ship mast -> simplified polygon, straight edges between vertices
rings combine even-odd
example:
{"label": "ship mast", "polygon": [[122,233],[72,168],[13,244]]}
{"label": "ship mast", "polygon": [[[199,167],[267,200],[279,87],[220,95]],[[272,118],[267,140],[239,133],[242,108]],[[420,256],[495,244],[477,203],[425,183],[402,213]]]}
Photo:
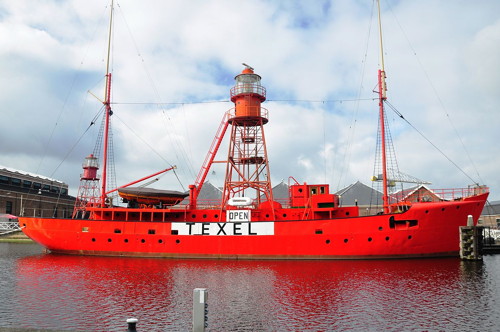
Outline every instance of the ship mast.
{"label": "ship mast", "polygon": [[380,68],[378,71],[378,83],[379,89],[378,93],[379,97],[379,119],[380,123],[381,145],[382,170],[383,192],[383,209],[384,213],[389,213],[388,194],[387,163],[386,148],[385,122],[385,118],[384,101],[387,99],[386,94],[386,79],[384,62],[383,45],[382,30],[381,19],[380,2],[381,1],[377,0],[378,10],[379,39],[380,45]]}
{"label": "ship mast", "polygon": [[111,2],[108,41],[107,59],[106,66],[106,74],[105,97],[103,103],[105,107],[105,118],[103,155],[103,161],[101,191],[101,206],[104,207],[106,203],[106,199],[107,167],[109,136],[110,117],[112,113],[111,106],[111,84],[110,61],[111,44],[112,30],[113,18],[114,4],[113,0]]}

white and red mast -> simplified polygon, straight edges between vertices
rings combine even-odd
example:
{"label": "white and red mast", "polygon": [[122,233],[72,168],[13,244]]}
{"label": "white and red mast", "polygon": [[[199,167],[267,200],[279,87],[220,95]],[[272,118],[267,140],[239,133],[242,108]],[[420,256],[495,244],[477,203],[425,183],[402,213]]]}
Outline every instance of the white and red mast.
{"label": "white and red mast", "polygon": [[80,177],[80,184],[73,213],[73,218],[81,218],[85,217],[85,211],[86,207],[91,206],[95,207],[98,206],[104,207],[106,204],[107,191],[106,193],[108,152],[110,119],[112,113],[111,108],[111,84],[110,61],[111,42],[113,14],[114,7],[111,1],[110,18],[106,70],[105,98],[102,102],[105,108],[105,121],[103,143],[102,172],[101,179],[97,174],[99,167],[98,158],[92,154],[86,157],[82,166],[83,172]]}
{"label": "white and red mast", "polygon": [[385,115],[384,102],[387,98],[386,93],[387,88],[385,79],[386,79],[384,62],[383,45],[382,31],[380,7],[380,1],[377,1],[378,9],[379,36],[380,46],[380,68],[378,71],[378,83],[379,89],[378,93],[379,105],[379,114],[381,141],[382,176],[383,188],[383,207],[384,213],[389,213],[388,190],[387,163],[386,135],[385,130]]}
{"label": "white and red mast", "polygon": [[111,43],[112,33],[113,16],[114,6],[114,1],[111,2],[110,17],[109,29],[108,42],[107,59],[106,66],[106,76],[105,97],[103,103],[105,107],[105,122],[103,142],[103,154],[102,169],[101,186],[101,190],[100,203],[103,208],[106,204],[106,195],[107,173],[108,152],[109,136],[110,116],[112,115],[111,104],[111,83],[110,62]]}

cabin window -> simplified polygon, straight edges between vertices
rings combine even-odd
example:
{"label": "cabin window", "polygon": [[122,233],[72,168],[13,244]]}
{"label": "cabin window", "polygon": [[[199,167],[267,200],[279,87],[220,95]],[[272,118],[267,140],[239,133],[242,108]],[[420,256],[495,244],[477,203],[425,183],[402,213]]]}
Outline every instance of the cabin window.
{"label": "cabin window", "polygon": [[323,194],[325,193],[325,187],[320,187],[320,193]]}
{"label": "cabin window", "polygon": [[114,229],[114,233],[118,233],[117,234],[121,233],[121,229]]}
{"label": "cabin window", "polygon": [[317,188],[311,188],[311,191],[312,195],[316,195],[317,192]]}
{"label": "cabin window", "polygon": [[149,229],[148,232],[148,234],[152,234],[151,235],[156,233],[155,229]]}

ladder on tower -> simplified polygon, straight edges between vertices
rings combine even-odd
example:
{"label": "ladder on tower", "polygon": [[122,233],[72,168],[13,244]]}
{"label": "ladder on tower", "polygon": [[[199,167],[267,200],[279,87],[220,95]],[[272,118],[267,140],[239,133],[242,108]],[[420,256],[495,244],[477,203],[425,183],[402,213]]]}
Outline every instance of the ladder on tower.
{"label": "ladder on tower", "polygon": [[227,111],[224,115],[217,132],[205,159],[202,167],[197,177],[195,184],[195,189],[198,193],[200,192],[209,170],[214,159],[222,142],[222,140],[229,124],[230,111]]}

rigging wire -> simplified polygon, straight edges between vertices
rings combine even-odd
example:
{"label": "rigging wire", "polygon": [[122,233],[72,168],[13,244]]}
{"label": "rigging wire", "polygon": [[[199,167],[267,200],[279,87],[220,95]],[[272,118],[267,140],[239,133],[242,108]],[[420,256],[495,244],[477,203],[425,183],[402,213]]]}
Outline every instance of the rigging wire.
{"label": "rigging wire", "polygon": [[[72,94],[78,78],[79,78],[79,74],[80,70],[77,70],[70,84],[69,83],[69,88],[67,93],[64,99],[63,104],[56,119],[56,121],[51,131],[40,161],[37,167],[35,172],[38,173],[44,161],[51,142],[53,138],[60,121],[62,117],[63,113],[66,109],[69,99]],[[79,69],[83,68],[84,61],[89,52],[90,46],[89,44],[79,65]],[[51,177],[54,175],[61,165],[60,163],[53,171]],[[93,33],[93,37],[97,32],[97,25]],[[101,15],[101,22],[104,16],[105,15]],[[67,155],[64,157],[66,158],[69,156]],[[72,147],[71,152],[74,147]]]}
{"label": "rigging wire", "polygon": [[420,131],[403,116],[395,107],[386,100],[385,99],[385,103],[393,110],[395,114],[401,118],[403,120],[411,127],[421,136],[429,143],[461,172],[470,180],[474,183],[478,185],[480,184],[478,182],[473,179],[461,168],[438,147]]}
{"label": "rigging wire", "polygon": [[[308,103],[323,103],[321,104],[330,103],[358,102],[361,101],[372,101],[377,99],[375,98],[356,98],[354,99],[345,99],[327,100],[323,100],[291,99],[267,99],[267,102],[284,102],[301,103],[299,102]],[[195,104],[202,104],[225,103],[230,103],[230,100],[219,100],[217,101],[204,101],[182,102],[114,102],[111,104],[132,105],[179,105],[181,106]]]}
{"label": "rigging wire", "polygon": [[350,100],[345,101],[356,101],[355,110],[351,122],[353,123],[350,127],[349,135],[345,147],[344,156],[344,160],[341,167],[339,178],[337,185],[337,189],[340,189],[343,179],[347,172],[345,170],[350,161],[356,128],[357,123],[357,119],[360,106],[360,101],[371,100],[369,101],[377,100],[377,98],[360,98],[362,92],[364,87],[364,80],[368,55],[370,37],[371,37],[372,28],[374,12],[375,4],[375,0],[372,3],[370,19],[368,28],[368,32],[366,38],[366,42],[364,56],[362,62],[362,66],[360,74],[360,81],[358,90],[357,94],[357,98]]}
{"label": "rigging wire", "polygon": [[[145,65],[146,62],[140,51],[137,43],[133,35],[129,24],[120,5],[118,3],[118,7],[122,15],[120,15],[127,29],[138,56],[140,59],[147,77],[150,83],[152,89],[157,100],[161,102],[161,96],[159,91],[150,73]],[[173,139],[169,132],[176,130],[173,126],[171,130],[166,130],[169,134],[168,136],[172,143],[173,147],[177,147],[181,154],[185,156],[187,155],[186,150],[182,144],[178,141]],[[159,102],[153,103],[158,106],[163,115],[165,113],[165,109],[161,106],[166,104]],[[194,178],[194,173],[192,165],[188,161],[187,165],[191,172]],[[174,169],[174,173],[182,188],[184,188],[183,184],[181,183],[180,179]],[[175,155],[177,155],[177,150],[174,148]]]}
{"label": "rigging wire", "polygon": [[[479,180],[484,183],[474,162],[466,147],[464,142],[458,130],[454,124],[438,92],[424,66],[411,43],[408,37],[396,16],[389,3],[390,2],[386,2],[389,8],[394,17],[396,22],[400,29],[408,44],[420,67],[424,74],[426,79],[429,84],[441,107],[446,117],[458,138],[465,152],[470,163],[474,169]],[[457,165],[453,162],[452,162],[455,166]],[[471,179],[468,175],[466,176]],[[475,181],[472,182],[476,183]]]}
{"label": "rigging wire", "polygon": [[93,119],[89,125],[81,135],[71,147],[67,152],[63,159],[61,161],[51,174],[50,177],[53,177],[54,175],[60,167],[65,161],[83,138],[85,135],[95,123],[95,122],[99,115],[103,111],[103,107],[99,112]]}
{"label": "rigging wire", "polygon": [[[113,115],[125,126],[139,139],[147,146],[151,149],[151,151],[157,155],[161,159],[170,167],[175,167],[169,162],[157,151],[145,140],[140,136],[138,135],[136,131],[135,131],[123,121],[120,117],[115,114]],[[175,168],[172,169],[174,170],[172,170],[176,177],[183,190],[186,191],[180,180],[177,173],[175,172]]]}

